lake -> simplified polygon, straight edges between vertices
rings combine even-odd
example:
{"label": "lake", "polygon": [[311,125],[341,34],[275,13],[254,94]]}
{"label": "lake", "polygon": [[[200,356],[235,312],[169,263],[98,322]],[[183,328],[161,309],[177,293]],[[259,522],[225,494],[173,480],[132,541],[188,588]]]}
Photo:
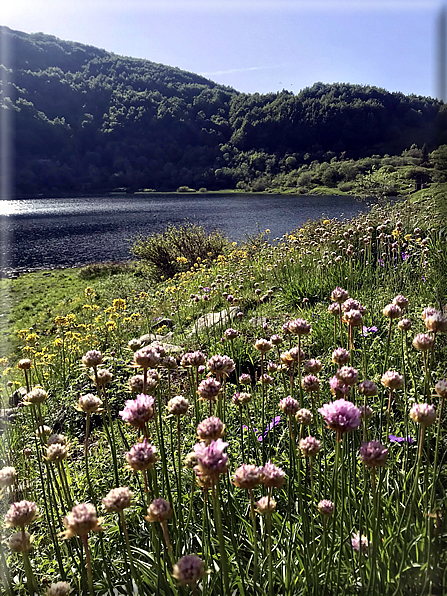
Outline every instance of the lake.
{"label": "lake", "polygon": [[368,208],[366,204],[357,201],[352,197],[223,194],[183,195],[164,194],[150,195],[127,195],[123,194],[74,198],[46,198],[7,200],[0,201],[0,244],[1,256],[0,269],[4,272],[17,272],[29,270],[83,265],[94,262],[119,261],[131,259],[129,250],[131,240],[139,234],[147,235],[164,229],[168,223],[179,224],[186,220],[203,225],[207,231],[217,227],[235,241],[268,228],[271,232],[270,238],[280,237],[310,219],[320,218],[323,214],[329,218],[349,218]]}

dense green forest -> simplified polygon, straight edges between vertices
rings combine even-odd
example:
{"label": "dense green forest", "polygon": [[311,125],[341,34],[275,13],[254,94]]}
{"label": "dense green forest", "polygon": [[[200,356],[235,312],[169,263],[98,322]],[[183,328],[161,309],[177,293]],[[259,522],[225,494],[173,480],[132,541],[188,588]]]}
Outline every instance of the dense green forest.
{"label": "dense green forest", "polygon": [[236,188],[244,190],[275,190],[307,192],[320,186],[361,194],[377,189],[388,194],[398,193],[419,183],[447,180],[447,105],[433,98],[406,95],[368,86],[318,83],[295,94],[289,91],[266,94],[243,94],[195,74],[145,60],[119,56],[94,47],[66,41],[41,33],[30,35],[3,27],[1,46],[9,48],[2,58],[0,82],[1,105],[8,113],[13,133],[13,177],[17,194],[102,191],[124,188],[130,191],[141,189],[172,190],[182,187],[213,190]]}

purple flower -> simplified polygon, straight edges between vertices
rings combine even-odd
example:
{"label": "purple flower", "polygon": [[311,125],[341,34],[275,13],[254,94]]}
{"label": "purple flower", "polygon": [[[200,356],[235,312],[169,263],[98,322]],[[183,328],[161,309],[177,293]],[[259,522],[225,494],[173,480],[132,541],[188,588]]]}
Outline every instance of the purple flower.
{"label": "purple flower", "polygon": [[343,398],[345,396],[349,393],[349,386],[344,383],[341,381],[335,376],[329,380],[331,393],[335,396],[339,398]]}
{"label": "purple flower", "polygon": [[213,416],[206,419],[199,423],[197,427],[197,433],[199,440],[204,441],[208,446],[211,441],[215,441],[223,436],[225,431],[225,426],[222,422],[218,417]]}
{"label": "purple flower", "polygon": [[352,402],[340,399],[325,405],[317,411],[323,416],[328,427],[340,434],[354,430],[360,425],[361,415],[361,411]]}
{"label": "purple flower", "polygon": [[119,413],[123,421],[137,428],[143,428],[147,422],[154,416],[154,405],[155,401],[154,397],[142,393],[138,395],[135,400],[127,400],[125,404],[125,408],[121,411]]}
{"label": "purple flower", "polygon": [[276,466],[269,460],[266,464],[262,469],[262,484],[267,487],[270,488],[270,487],[279,488],[283,486],[285,482],[285,472],[280,468]]}
{"label": "purple flower", "polygon": [[392,434],[390,434],[389,437],[389,441],[391,442],[402,443],[406,442],[410,444],[414,443],[414,439],[410,436],[404,437],[399,437]]}
{"label": "purple flower", "polygon": [[151,469],[157,460],[156,451],[156,447],[148,443],[144,438],[143,442],[135,444],[125,455],[125,458],[129,467],[135,472]]}
{"label": "purple flower", "polygon": [[207,476],[215,480],[218,479],[219,475],[227,472],[228,468],[228,455],[223,451],[227,448],[228,444],[219,438],[208,445],[201,443],[196,444],[193,448],[198,460],[198,464],[193,468],[199,477],[203,476]]}
{"label": "purple flower", "polygon": [[388,457],[388,451],[378,440],[373,440],[369,442],[363,441],[362,445],[360,448],[360,457],[363,463],[368,467],[381,467],[385,465]]}
{"label": "purple flower", "polygon": [[281,418],[280,414],[271,420],[271,421],[267,426],[263,434],[258,437],[258,441],[262,442],[263,439],[267,438],[269,431],[279,424]]}
{"label": "purple flower", "polygon": [[376,333],[378,330],[379,329],[375,326],[370,327],[364,326],[362,328],[362,333],[365,338],[369,333]]}

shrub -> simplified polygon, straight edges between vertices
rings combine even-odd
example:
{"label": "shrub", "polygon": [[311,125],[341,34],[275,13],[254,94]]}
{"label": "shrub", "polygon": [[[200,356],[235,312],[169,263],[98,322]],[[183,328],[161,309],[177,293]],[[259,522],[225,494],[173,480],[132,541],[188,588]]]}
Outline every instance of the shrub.
{"label": "shrub", "polygon": [[135,266],[131,263],[121,262],[105,262],[103,263],[93,263],[85,266],[80,269],[78,274],[81,279],[90,279],[100,277],[104,277],[121,273],[127,272]]}
{"label": "shrub", "polygon": [[170,277],[183,270],[188,269],[200,260],[213,259],[223,252],[229,242],[219,230],[214,230],[208,234],[202,226],[187,222],[179,226],[171,224],[162,232],[152,234],[145,238],[140,236],[136,240],[131,249],[132,254],[142,261],[149,271],[155,278]]}

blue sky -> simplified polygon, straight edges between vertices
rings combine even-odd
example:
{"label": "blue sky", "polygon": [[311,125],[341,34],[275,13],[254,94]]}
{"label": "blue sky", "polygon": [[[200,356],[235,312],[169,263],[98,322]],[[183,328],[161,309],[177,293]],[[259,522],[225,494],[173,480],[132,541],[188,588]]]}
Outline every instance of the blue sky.
{"label": "blue sky", "polygon": [[245,92],[274,92],[284,88],[295,92],[318,81],[372,84],[392,91],[437,96],[437,65],[436,24],[444,0],[126,0],[12,0],[2,7],[0,24],[29,33],[40,31],[65,39],[93,45],[123,55],[144,58],[204,75],[213,80]]}

